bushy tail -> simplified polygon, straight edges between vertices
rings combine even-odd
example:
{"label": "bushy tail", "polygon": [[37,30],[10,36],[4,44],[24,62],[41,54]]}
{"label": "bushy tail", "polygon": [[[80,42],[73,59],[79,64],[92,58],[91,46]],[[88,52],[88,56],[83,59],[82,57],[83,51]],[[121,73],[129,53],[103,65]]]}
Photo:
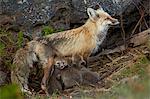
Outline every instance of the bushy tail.
{"label": "bushy tail", "polygon": [[11,79],[12,83],[17,84],[20,88],[22,91],[27,92],[29,91],[28,86],[28,80],[31,66],[32,68],[33,66],[34,61],[37,61],[37,58],[34,52],[33,51],[29,51],[28,48],[24,47],[26,48],[21,48],[18,50],[17,51],[14,57],[13,62],[13,67],[11,71]]}

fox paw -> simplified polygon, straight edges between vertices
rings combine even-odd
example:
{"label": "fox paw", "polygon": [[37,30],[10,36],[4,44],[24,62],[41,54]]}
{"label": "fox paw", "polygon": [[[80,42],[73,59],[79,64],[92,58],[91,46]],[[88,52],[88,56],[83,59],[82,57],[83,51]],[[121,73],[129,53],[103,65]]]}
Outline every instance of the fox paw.
{"label": "fox paw", "polygon": [[49,96],[49,94],[45,85],[42,84],[41,86],[42,90],[46,93],[47,96]]}
{"label": "fox paw", "polygon": [[33,93],[28,89],[23,89],[25,88],[21,89],[21,91],[30,95]]}
{"label": "fox paw", "polygon": [[41,88],[42,90],[46,90],[46,84],[42,82],[41,84]]}

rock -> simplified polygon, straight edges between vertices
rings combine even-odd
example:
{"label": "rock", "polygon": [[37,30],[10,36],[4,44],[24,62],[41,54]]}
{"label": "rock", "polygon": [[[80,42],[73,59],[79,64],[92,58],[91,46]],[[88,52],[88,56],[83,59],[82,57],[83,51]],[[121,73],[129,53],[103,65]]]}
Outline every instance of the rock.
{"label": "rock", "polygon": [[[35,31],[33,30],[36,26],[40,26],[45,25],[49,23],[52,26],[57,29],[68,29],[72,27],[76,24],[79,25],[84,23],[87,18],[86,9],[88,7],[93,7],[97,4],[101,4],[104,9],[104,10],[108,11],[111,15],[116,16],[120,15],[128,10],[130,11],[130,12],[134,10],[135,6],[133,6],[133,5],[133,1],[131,0],[88,0],[37,0],[14,0],[16,1],[8,0],[0,0],[1,4],[0,11],[0,16],[13,17],[14,22],[12,24],[12,20],[10,20],[11,24],[14,25],[19,26],[23,30],[28,33],[32,33]],[[138,3],[142,0],[136,0],[134,3]]]}
{"label": "rock", "polygon": [[[31,33],[33,32],[33,28],[40,25],[40,26],[47,23],[48,22],[50,22],[53,27],[54,24],[54,27],[59,28],[59,27],[64,28],[68,28],[68,24],[69,26],[67,19],[69,19],[68,17],[69,13],[68,12],[70,9],[69,4],[69,0],[38,0],[40,1],[32,0],[14,0],[16,1],[8,0],[0,0],[2,8],[1,6],[0,9],[0,13],[3,17],[4,14],[6,17],[13,16],[13,17],[15,20],[16,21],[12,24],[17,24],[19,26],[21,25],[26,32]],[[64,24],[64,26],[63,26],[58,23]],[[61,23],[60,21],[61,18]]]}

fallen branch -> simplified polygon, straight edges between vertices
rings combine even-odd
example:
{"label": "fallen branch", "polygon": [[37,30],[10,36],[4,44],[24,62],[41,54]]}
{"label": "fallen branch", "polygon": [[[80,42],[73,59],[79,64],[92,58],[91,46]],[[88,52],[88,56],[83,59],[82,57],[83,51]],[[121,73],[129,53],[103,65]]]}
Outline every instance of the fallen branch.
{"label": "fallen branch", "polygon": [[133,35],[131,39],[130,37],[129,44],[129,45],[132,44],[132,47],[135,47],[143,44],[147,42],[150,37],[150,28],[146,30],[137,34]]}

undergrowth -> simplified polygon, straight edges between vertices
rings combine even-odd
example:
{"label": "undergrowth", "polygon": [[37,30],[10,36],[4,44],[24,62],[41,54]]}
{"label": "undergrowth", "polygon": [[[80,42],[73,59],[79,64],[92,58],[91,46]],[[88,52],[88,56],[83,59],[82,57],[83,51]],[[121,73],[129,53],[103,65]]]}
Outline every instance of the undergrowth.
{"label": "undergrowth", "polygon": [[29,40],[23,37],[23,32],[20,31],[17,35],[14,34],[5,30],[1,29],[0,30],[0,57],[2,61],[1,66],[2,64],[3,68],[7,68],[10,69],[12,64],[12,61],[15,54],[16,50],[23,46],[23,44],[27,41]]}
{"label": "undergrowth", "polygon": [[42,31],[42,36],[44,36],[55,33],[64,31],[63,27],[62,29],[55,30],[57,29],[55,29],[50,26],[43,26]]}
{"label": "undergrowth", "polygon": [[[118,78],[122,78],[118,82],[116,79],[116,83],[115,83],[110,91],[102,93],[98,93],[95,98],[98,99],[150,99],[150,94],[149,96],[150,88],[150,81],[149,74],[150,74],[148,70],[150,70],[150,62],[143,54],[143,57],[137,60],[137,62],[133,65],[126,68],[118,75],[114,77],[114,79]],[[2,60],[2,61],[1,65],[5,67],[3,68],[10,68],[12,64],[12,60],[14,56],[17,49],[21,47],[25,41],[25,39],[23,36],[23,32],[20,31],[16,36],[11,33],[4,30],[0,29],[0,57]],[[0,99],[21,99],[24,97],[19,93],[21,93],[17,86],[13,85],[8,85],[6,86],[0,87]],[[42,32],[44,36],[56,32],[53,28],[46,26],[45,25]],[[39,95],[35,95],[32,99],[39,99],[44,98],[42,99],[50,98],[48,97]],[[52,99],[55,99],[62,98],[62,97],[56,94],[52,94]],[[92,99],[84,94],[79,98],[84,99]],[[126,78],[129,80],[122,82],[120,81],[123,79]],[[57,33],[59,31],[63,31],[63,29],[61,30],[57,30]]]}
{"label": "undergrowth", "polygon": [[150,99],[150,93],[149,95],[150,89],[150,80],[149,73],[148,69],[150,69],[150,62],[145,56],[140,59],[133,65],[128,68],[124,69],[119,75],[116,76],[118,77],[122,76],[122,80],[116,82],[112,89],[110,91],[103,94],[102,94],[98,96],[102,98],[100,99]]}

